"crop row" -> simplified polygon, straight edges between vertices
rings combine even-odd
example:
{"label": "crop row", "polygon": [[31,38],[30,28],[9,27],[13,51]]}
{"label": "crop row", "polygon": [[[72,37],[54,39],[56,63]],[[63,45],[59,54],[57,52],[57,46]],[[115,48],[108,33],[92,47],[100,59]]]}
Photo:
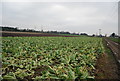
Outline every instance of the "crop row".
{"label": "crop row", "polygon": [[34,80],[41,79],[83,79],[94,78],[94,73],[96,61],[100,54],[104,53],[104,49],[102,44],[102,40],[101,38],[81,37],[67,37],[69,38],[61,37],[3,37],[2,40],[2,73],[3,79],[29,79],[27,80],[34,79]]}

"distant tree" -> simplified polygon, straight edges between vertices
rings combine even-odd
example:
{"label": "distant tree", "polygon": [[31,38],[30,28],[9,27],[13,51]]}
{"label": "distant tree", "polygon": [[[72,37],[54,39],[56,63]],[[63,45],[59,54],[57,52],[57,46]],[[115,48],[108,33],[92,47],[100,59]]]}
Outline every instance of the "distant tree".
{"label": "distant tree", "polygon": [[109,36],[111,37],[115,37],[115,35],[117,34],[113,33]]}
{"label": "distant tree", "polygon": [[[59,34],[68,34],[79,35],[79,33],[71,33],[67,31],[66,32],[64,31],[46,31],[40,30],[42,31],[37,31],[33,29],[19,29],[16,27],[6,27],[0,26],[0,31],[13,31],[26,32],[33,32],[46,33]],[[88,35],[84,33],[83,35]]]}
{"label": "distant tree", "polygon": [[89,34],[83,33],[79,34],[82,35],[86,35],[87,36]]}
{"label": "distant tree", "polygon": [[94,37],[95,37],[95,34],[91,35]]}

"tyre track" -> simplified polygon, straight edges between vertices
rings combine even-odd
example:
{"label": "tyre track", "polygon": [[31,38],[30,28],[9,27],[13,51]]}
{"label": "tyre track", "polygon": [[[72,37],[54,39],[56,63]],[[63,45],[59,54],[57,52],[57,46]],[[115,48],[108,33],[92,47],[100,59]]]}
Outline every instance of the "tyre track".
{"label": "tyre track", "polygon": [[112,41],[107,38],[105,38],[106,43],[107,41],[107,46],[111,49],[114,54],[115,58],[120,65],[120,45],[117,43]]}
{"label": "tyre track", "polygon": [[107,46],[112,50],[113,54],[118,66],[118,75],[120,75],[120,44],[113,41],[107,38],[105,38],[103,39],[107,42]]}

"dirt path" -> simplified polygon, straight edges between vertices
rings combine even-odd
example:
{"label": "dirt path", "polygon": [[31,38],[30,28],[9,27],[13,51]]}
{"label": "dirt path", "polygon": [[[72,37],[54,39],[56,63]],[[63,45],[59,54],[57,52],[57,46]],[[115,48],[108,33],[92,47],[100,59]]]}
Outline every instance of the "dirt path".
{"label": "dirt path", "polygon": [[[119,51],[118,47],[119,45],[118,44],[113,42],[110,40],[105,38],[103,41],[104,46],[106,51],[105,50],[105,54],[101,55],[99,58],[97,62],[96,69],[97,69],[96,72],[96,77],[94,78],[99,79],[101,79],[99,80],[104,79],[114,81],[119,81],[120,79],[120,67],[119,63],[117,59],[119,59],[119,54],[118,49]],[[114,54],[115,53],[117,54]]]}
{"label": "dirt path", "polygon": [[118,75],[117,71],[118,72],[117,68],[118,69],[117,65],[115,61],[116,60],[111,57],[113,56],[111,56],[106,53],[102,55],[98,60],[96,67],[97,71],[96,69],[96,74],[95,77],[96,75],[95,79],[99,80],[98,79],[102,80],[101,79],[105,80],[103,79],[112,80],[110,79],[114,80],[112,79],[117,80],[119,78]]}
{"label": "dirt path", "polygon": [[117,60],[117,61],[120,66],[120,44],[117,43],[112,41],[107,38],[105,38],[106,43],[107,41],[107,46],[111,49],[114,55],[116,60]]}

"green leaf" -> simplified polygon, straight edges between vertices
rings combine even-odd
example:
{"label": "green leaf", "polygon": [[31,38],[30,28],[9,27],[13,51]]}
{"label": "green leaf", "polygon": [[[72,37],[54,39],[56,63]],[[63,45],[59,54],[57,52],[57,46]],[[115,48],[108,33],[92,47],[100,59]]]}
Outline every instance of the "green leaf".
{"label": "green leaf", "polygon": [[69,78],[67,79],[75,79],[76,78],[75,73],[74,71],[70,70],[68,72],[68,76]]}
{"label": "green leaf", "polygon": [[22,68],[25,66],[21,65],[18,67]]}
{"label": "green leaf", "polygon": [[88,75],[89,75],[88,72],[83,72],[82,77],[81,75],[81,79],[87,79]]}
{"label": "green leaf", "polygon": [[89,76],[86,78],[90,79],[94,79],[96,77],[94,76]]}
{"label": "green leaf", "polygon": [[35,81],[40,81],[41,80],[41,76],[36,76],[34,80]]}
{"label": "green leaf", "polygon": [[3,78],[0,74],[0,81],[2,81]]}
{"label": "green leaf", "polygon": [[13,76],[6,75],[4,76],[3,77],[4,80],[13,81],[19,81]]}
{"label": "green leaf", "polygon": [[49,66],[48,67],[48,71],[54,73],[55,73],[54,69]]}

